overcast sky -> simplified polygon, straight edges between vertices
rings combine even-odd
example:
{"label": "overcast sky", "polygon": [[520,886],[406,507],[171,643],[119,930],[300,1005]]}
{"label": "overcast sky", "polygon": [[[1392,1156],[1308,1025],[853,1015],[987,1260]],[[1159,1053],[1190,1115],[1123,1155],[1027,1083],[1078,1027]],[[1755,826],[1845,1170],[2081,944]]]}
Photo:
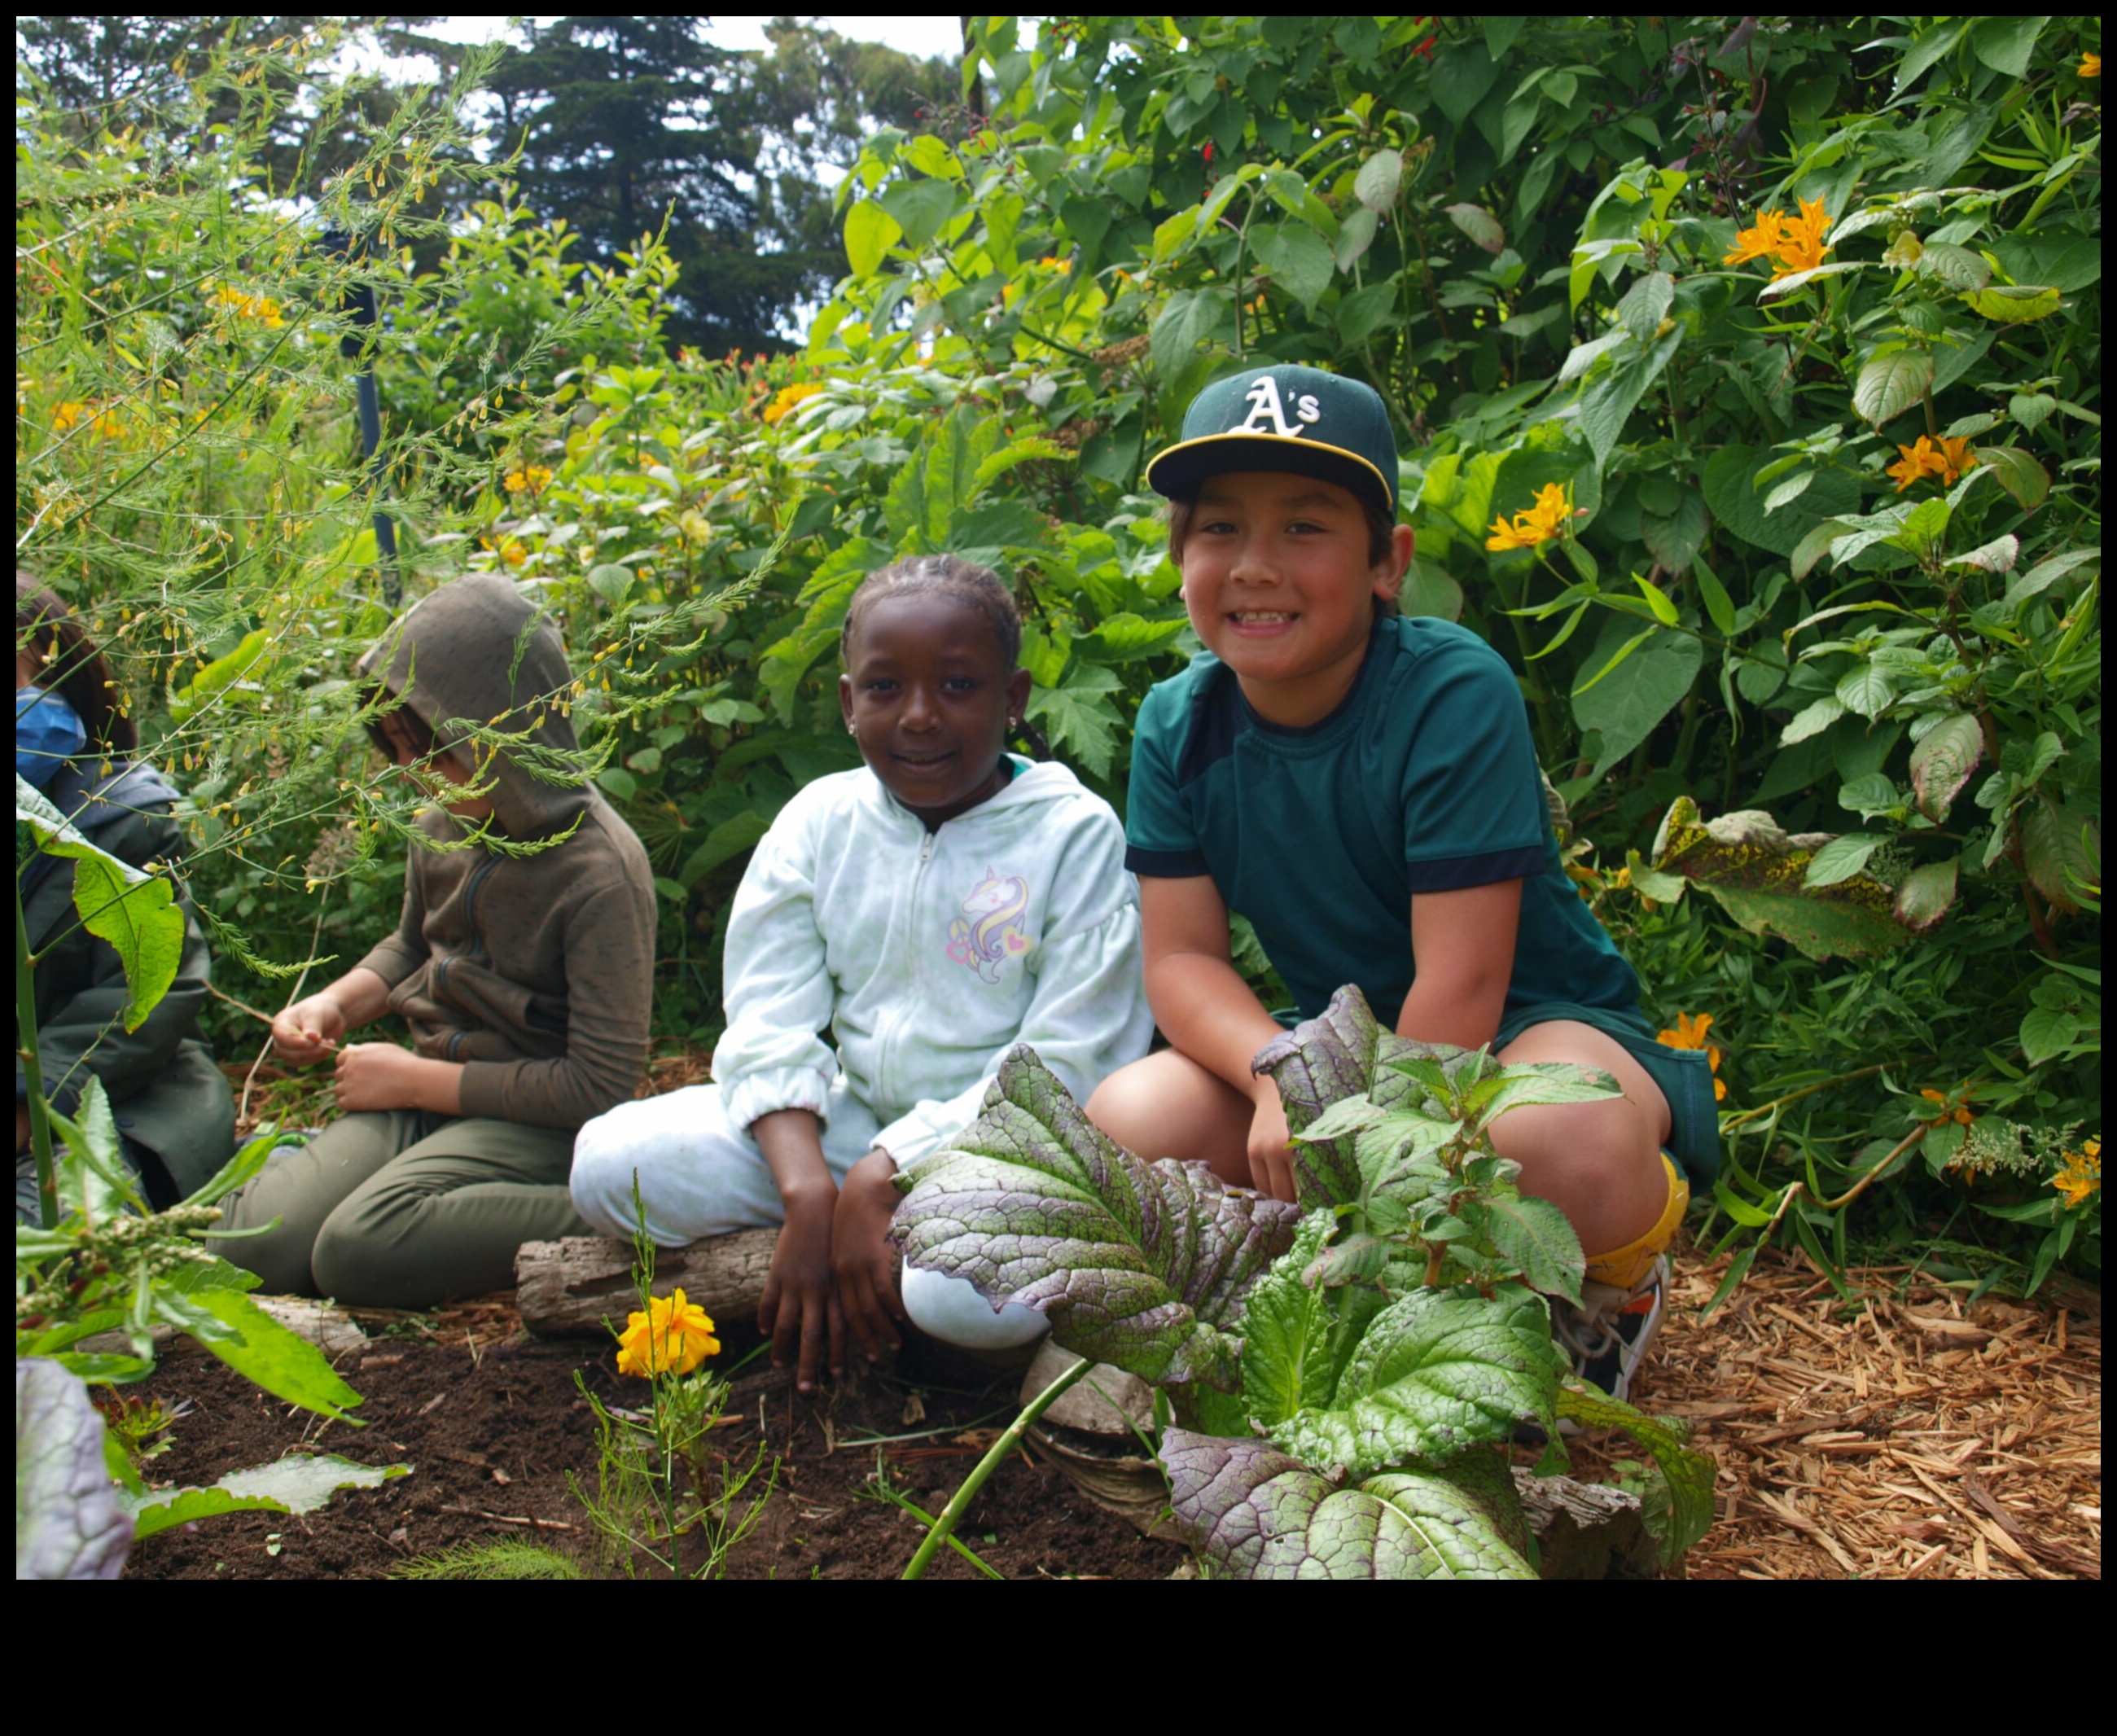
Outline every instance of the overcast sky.
{"label": "overcast sky", "polygon": [[[823,16],[814,21],[851,40],[879,43],[921,58],[960,54],[962,39],[959,16]],[[715,44],[731,49],[763,49],[768,46],[763,29],[771,17],[713,16],[705,34]],[[430,28],[431,33],[453,41],[489,41],[505,31],[510,20],[505,17],[450,17]],[[539,18],[538,23],[556,21],[555,18]]]}

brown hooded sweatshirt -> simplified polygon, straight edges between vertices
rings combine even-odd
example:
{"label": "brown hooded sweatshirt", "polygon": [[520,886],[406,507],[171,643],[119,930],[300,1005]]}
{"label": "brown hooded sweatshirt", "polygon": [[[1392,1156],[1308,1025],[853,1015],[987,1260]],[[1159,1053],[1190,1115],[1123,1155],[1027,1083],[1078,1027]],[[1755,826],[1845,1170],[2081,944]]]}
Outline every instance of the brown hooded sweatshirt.
{"label": "brown hooded sweatshirt", "polygon": [[[461,1113],[570,1130],[633,1096],[648,1050],[655,924],[651,868],[636,835],[589,784],[540,779],[505,746],[477,780],[492,779],[493,828],[519,843],[563,836],[563,841],[528,856],[510,856],[464,840],[471,829],[436,806],[417,823],[435,847],[411,850],[400,928],[360,962],[390,986],[390,1008],[406,1018],[421,1055],[462,1064]],[[534,746],[572,755],[579,747],[569,716],[574,684],[559,633],[507,579],[473,575],[447,583],[409,610],[361,661],[360,674],[401,695],[445,749],[465,743],[464,719],[528,735]],[[477,760],[484,751],[468,743],[463,757]]]}

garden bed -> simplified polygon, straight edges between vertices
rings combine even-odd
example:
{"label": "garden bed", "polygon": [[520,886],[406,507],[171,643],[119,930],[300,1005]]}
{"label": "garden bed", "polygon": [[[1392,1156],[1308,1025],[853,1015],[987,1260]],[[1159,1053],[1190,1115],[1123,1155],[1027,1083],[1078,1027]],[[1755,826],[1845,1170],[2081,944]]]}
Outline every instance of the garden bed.
{"label": "garden bed", "polygon": [[[2100,1577],[2100,1298],[2069,1290],[2064,1307],[1986,1300],[1962,1310],[1953,1293],[1887,1269],[1854,1269],[1855,1307],[1799,1262],[1762,1262],[1713,1321],[1696,1320],[1721,1267],[1692,1256],[1680,1263],[1675,1307],[1640,1394],[1647,1409],[1689,1416],[1719,1468],[1719,1521],[1686,1563],[1690,1577]],[[522,1337],[504,1297],[421,1317],[367,1317],[373,1342],[340,1365],[366,1398],[361,1432],[289,1411],[187,1345],[177,1346],[148,1389],[168,1403],[192,1403],[149,1473],[157,1482],[201,1483],[306,1444],[377,1462],[408,1461],[416,1471],[377,1490],[347,1493],[306,1517],[233,1515],[141,1543],[127,1571],[140,1577],[380,1577],[457,1543],[529,1538],[592,1566],[596,1543],[565,1475],[593,1478],[596,1432],[574,1372],[614,1405],[639,1396],[592,1342],[547,1344]],[[857,1387],[801,1399],[759,1360],[738,1375],[725,1450],[741,1457],[761,1442],[782,1460],[781,1481],[759,1526],[732,1554],[731,1577],[894,1577],[917,1544],[917,1521],[874,1498],[879,1464],[911,1501],[936,1512],[1014,1408],[1017,1376],[985,1383],[929,1356]],[[1004,1577],[1167,1577],[1184,1553],[1092,1505],[1056,1471],[1017,1455],[988,1484],[962,1535]],[[1594,1478],[1625,1455],[1621,1440],[1577,1446],[1575,1473]],[[936,1575],[972,1577],[969,1563],[944,1550]]]}

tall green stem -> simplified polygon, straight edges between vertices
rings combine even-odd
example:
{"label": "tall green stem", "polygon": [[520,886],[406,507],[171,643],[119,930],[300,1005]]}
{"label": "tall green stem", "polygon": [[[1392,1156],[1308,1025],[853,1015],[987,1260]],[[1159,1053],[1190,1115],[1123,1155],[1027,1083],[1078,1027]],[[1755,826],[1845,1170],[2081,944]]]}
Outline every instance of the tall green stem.
{"label": "tall green stem", "polygon": [[1032,1400],[984,1456],[942,1512],[901,1577],[906,1581],[923,1579],[930,1563],[989,1477],[1018,1445],[1028,1428],[1053,1402],[1087,1373],[1092,1364],[1086,1358],[1081,1358]]}
{"label": "tall green stem", "polygon": [[34,988],[34,964],[27,935],[26,924],[19,884],[15,896],[17,949],[18,1057],[21,1064],[30,1121],[41,1223],[47,1230],[57,1226],[58,1207],[53,1169],[50,1124],[48,1118],[38,1047],[38,1023]]}

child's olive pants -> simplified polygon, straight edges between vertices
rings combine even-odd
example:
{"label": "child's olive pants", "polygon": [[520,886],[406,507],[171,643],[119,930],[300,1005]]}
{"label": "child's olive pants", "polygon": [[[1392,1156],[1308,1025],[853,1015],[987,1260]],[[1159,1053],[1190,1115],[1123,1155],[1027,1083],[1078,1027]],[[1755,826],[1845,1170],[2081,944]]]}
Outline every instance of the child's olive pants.
{"label": "child's olive pants", "polygon": [[329,1296],[346,1305],[414,1309],[512,1286],[515,1253],[523,1242],[595,1233],[574,1210],[567,1189],[574,1133],[489,1118],[450,1118],[405,1110],[344,1115],[302,1147],[279,1149],[252,1181],[227,1202],[220,1230],[247,1230],[281,1220],[265,1235],[209,1244],[231,1262],[259,1275],[267,1292]]}

